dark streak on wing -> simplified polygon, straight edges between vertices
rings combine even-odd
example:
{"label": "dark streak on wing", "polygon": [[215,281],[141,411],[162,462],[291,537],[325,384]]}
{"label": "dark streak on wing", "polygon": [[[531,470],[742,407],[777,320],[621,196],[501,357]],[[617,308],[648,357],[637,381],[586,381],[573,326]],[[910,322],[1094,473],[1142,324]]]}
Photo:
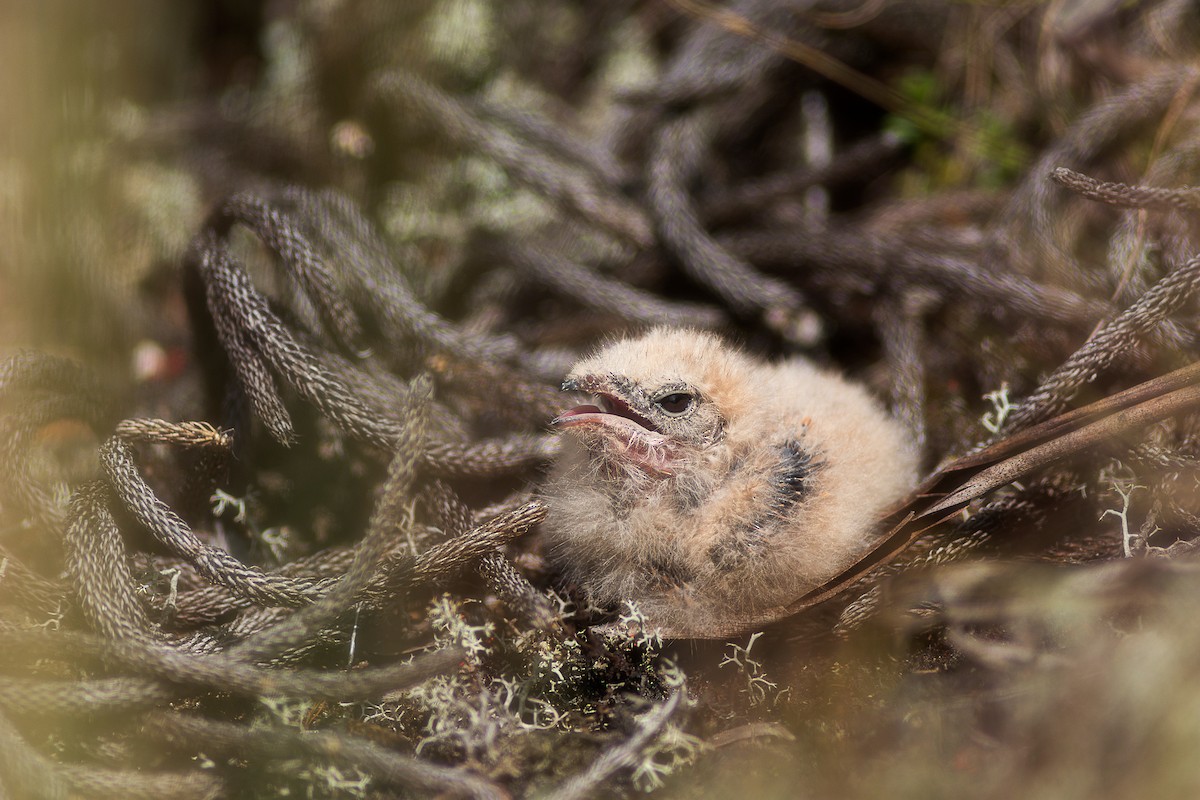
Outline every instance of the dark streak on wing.
{"label": "dark streak on wing", "polygon": [[805,448],[795,439],[786,441],[781,448],[781,464],[773,479],[777,492],[772,504],[777,515],[784,515],[797,503],[805,499],[811,491],[814,477],[823,465],[814,452]]}

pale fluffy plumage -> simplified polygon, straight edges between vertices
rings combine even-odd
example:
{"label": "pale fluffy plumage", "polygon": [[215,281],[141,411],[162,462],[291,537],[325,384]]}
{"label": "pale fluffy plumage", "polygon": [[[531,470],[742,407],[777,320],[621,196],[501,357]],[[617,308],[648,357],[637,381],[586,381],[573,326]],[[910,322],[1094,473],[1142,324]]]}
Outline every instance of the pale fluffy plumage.
{"label": "pale fluffy plumage", "polygon": [[912,484],[915,466],[912,449],[899,427],[863,389],[800,359],[770,364],[751,358],[707,333],[659,328],[635,339],[615,343],[575,365],[565,385],[602,396],[597,405],[575,408],[555,421],[570,434],[545,490],[550,513],[543,527],[554,562],[597,604],[612,606],[624,599],[636,600],[651,623],[673,637],[716,637],[730,635],[778,617],[785,605],[846,567],[872,542],[876,517]]}

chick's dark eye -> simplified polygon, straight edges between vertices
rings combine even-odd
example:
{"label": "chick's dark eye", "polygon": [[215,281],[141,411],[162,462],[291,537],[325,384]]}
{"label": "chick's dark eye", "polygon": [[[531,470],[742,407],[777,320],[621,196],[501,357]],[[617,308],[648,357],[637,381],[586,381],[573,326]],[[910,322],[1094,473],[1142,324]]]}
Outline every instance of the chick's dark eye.
{"label": "chick's dark eye", "polygon": [[694,399],[692,395],[685,393],[674,393],[663,396],[654,401],[657,406],[668,414],[681,414],[685,412],[692,406]]}

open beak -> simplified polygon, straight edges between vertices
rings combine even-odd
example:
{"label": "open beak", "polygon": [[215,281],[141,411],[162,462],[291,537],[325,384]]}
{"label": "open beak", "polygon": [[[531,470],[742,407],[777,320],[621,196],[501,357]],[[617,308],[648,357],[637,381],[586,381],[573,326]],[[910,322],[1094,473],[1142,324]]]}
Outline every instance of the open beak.
{"label": "open beak", "polygon": [[557,428],[563,428],[581,424],[598,423],[597,417],[605,412],[596,405],[585,404],[569,409],[551,420],[550,424]]}
{"label": "open beak", "polygon": [[577,406],[559,415],[551,421],[551,425],[557,428],[564,428],[581,425],[610,425],[622,430],[628,430],[631,422],[645,433],[659,433],[655,425],[644,417],[634,411],[621,398],[606,392],[596,392],[597,403]]}
{"label": "open beak", "polygon": [[[561,430],[576,429],[587,438],[598,435],[599,441],[608,442],[603,449],[620,455],[621,460],[633,463],[650,473],[662,476],[670,475],[674,450],[668,438],[650,421],[632,409],[619,397],[609,392],[596,389],[594,384],[586,387],[594,392],[596,403],[574,406],[551,421],[552,426]],[[569,381],[563,385],[566,390],[584,389],[576,381]]]}

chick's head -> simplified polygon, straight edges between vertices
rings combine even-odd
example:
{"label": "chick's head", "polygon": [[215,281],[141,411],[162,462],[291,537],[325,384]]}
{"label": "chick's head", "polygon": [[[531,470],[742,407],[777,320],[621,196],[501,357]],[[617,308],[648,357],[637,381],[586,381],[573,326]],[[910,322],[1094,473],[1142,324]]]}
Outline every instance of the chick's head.
{"label": "chick's head", "polygon": [[563,384],[564,390],[590,393],[593,401],[570,409],[555,419],[554,426],[576,436],[593,456],[632,465],[652,475],[673,475],[677,466],[699,452],[719,445],[725,436],[727,422],[742,402],[736,387],[745,385],[748,367],[740,356],[710,335],[689,331],[656,329],[642,337],[613,344],[575,365]]}

